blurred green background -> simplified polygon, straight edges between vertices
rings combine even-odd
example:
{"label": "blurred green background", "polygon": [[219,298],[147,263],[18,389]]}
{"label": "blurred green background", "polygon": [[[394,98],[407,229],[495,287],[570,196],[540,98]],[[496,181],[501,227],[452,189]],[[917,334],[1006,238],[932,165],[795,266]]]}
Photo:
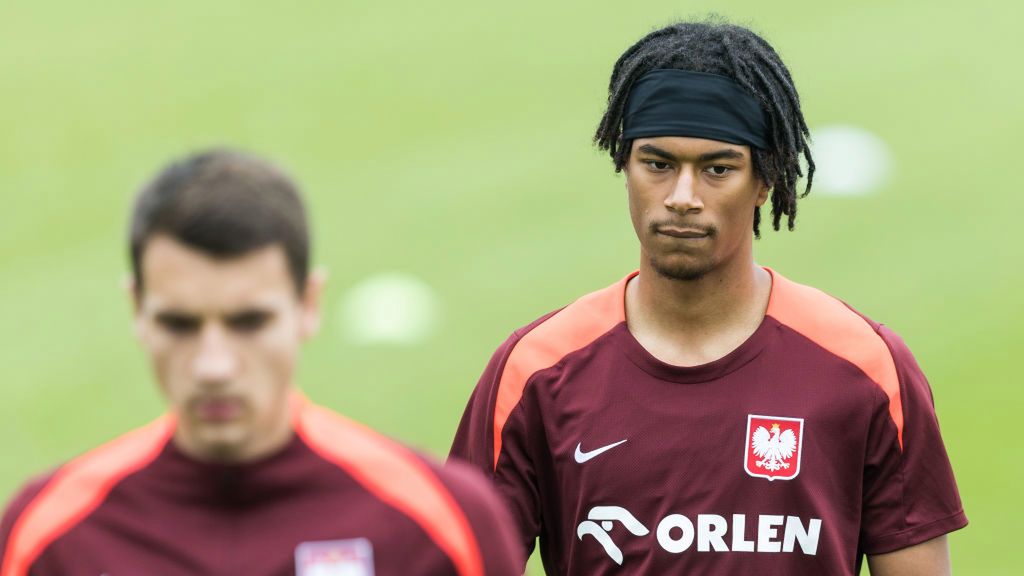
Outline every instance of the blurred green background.
{"label": "blurred green background", "polygon": [[[331,271],[324,332],[307,350],[299,382],[314,399],[436,454],[444,454],[472,386],[494,348],[514,329],[582,294],[612,283],[637,265],[637,247],[627,215],[622,180],[589,141],[603,108],[610,65],[642,34],[677,17],[702,16],[712,5],[682,2],[261,2],[36,2],[0,1],[0,498],[7,498],[25,478],[155,417],[162,405],[133,337],[122,279],[127,269],[124,229],[128,204],[139,185],[170,158],[211,144],[239,146],[272,157],[291,170],[307,191],[315,227],[315,259]],[[823,288],[902,333],[931,379],[948,449],[972,526],[951,536],[955,569],[962,574],[1024,574],[1024,562],[1016,552],[1024,467],[1017,444],[1024,391],[1011,370],[1019,363],[1024,319],[1019,141],[1024,125],[1020,2],[875,0],[846,3],[723,1],[713,9],[766,35],[793,70],[810,125],[849,124],[870,130],[891,147],[894,171],[887,184],[871,196],[839,197],[813,193],[802,203],[796,233],[768,233],[756,246],[758,260],[797,280]],[[393,270],[415,275],[432,287],[441,303],[441,325],[431,337],[413,346],[364,346],[348,340],[338,317],[341,300],[351,287],[370,275]]]}

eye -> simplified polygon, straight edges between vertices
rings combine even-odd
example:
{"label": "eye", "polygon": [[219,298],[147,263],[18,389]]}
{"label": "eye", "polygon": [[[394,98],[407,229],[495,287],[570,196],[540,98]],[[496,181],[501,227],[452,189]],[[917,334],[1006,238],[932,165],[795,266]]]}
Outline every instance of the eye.
{"label": "eye", "polygon": [[656,160],[651,160],[649,161],[645,161],[645,163],[652,171],[659,172],[666,171],[672,166],[667,162]]}
{"label": "eye", "polygon": [[254,310],[244,312],[230,316],[227,320],[227,325],[232,329],[238,332],[245,333],[256,332],[268,324],[272,318],[272,313],[265,311]]}
{"label": "eye", "polygon": [[711,176],[721,177],[726,175],[733,171],[733,168],[727,166],[719,165],[715,165],[709,167],[705,169]]}
{"label": "eye", "polygon": [[156,316],[157,323],[170,333],[181,336],[186,336],[198,332],[201,322],[199,318],[182,314],[168,313],[163,313]]}

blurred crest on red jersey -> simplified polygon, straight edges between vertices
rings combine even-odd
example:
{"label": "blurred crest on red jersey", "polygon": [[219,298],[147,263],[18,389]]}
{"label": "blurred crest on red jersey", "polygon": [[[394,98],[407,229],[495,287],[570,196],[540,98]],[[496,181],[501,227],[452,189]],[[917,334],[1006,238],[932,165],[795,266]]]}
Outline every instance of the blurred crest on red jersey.
{"label": "blurred crest on red jersey", "polygon": [[778,479],[790,480],[799,475],[803,437],[803,418],[797,418],[774,416],[748,415],[744,459],[744,467],[749,476],[765,478],[771,481]]}
{"label": "blurred crest on red jersey", "polygon": [[300,544],[296,550],[296,576],[374,576],[373,554],[371,542],[364,538],[344,540],[307,542]]}

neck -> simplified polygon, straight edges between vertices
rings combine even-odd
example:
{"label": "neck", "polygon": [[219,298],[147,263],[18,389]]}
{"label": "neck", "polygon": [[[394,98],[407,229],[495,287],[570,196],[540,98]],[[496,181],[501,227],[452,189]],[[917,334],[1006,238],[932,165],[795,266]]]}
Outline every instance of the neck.
{"label": "neck", "polygon": [[648,259],[644,254],[639,275],[627,286],[626,309],[628,327],[640,343],[658,359],[675,365],[697,365],[715,360],[734,350],[755,331],[763,319],[771,289],[771,278],[769,273],[755,264],[751,258],[734,258],[732,262],[725,263],[698,279],[683,281],[664,277],[652,268]]}

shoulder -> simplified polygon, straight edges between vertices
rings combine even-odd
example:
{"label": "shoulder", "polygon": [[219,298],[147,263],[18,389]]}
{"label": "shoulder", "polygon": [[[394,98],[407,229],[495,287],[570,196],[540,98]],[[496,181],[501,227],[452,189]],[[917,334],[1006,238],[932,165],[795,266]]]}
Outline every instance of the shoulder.
{"label": "shoulder", "polygon": [[903,416],[900,376],[901,368],[911,356],[902,340],[889,329],[865,316],[842,301],[818,289],[791,281],[772,270],[773,286],[766,315],[775,319],[782,325],[806,338],[822,349],[856,366],[875,384],[888,399],[890,415],[898,430],[902,430]]}
{"label": "shoulder", "polygon": [[414,519],[441,514],[450,518],[453,513],[450,487],[457,491],[472,491],[474,479],[466,476],[462,470],[451,470],[443,468],[432,459],[383,434],[326,408],[307,402],[300,410],[296,423],[296,432],[305,444],[318,456],[346,472],[367,491]]}
{"label": "shoulder", "polygon": [[469,464],[456,460],[449,461],[443,465],[438,464],[434,459],[428,456],[421,456],[425,462],[452,496],[467,517],[479,538],[483,531],[495,530],[498,525],[510,525],[511,519],[503,500],[496,493],[493,483],[481,472]]}
{"label": "shoulder", "polygon": [[605,288],[588,294],[565,307],[549,314],[514,332],[495,352],[482,377],[474,395],[485,399],[492,415],[495,461],[500,452],[501,432],[510,415],[521,399],[532,376],[556,365],[569,355],[586,348],[625,320],[624,296],[626,284],[636,274],[634,273]]}
{"label": "shoulder", "polygon": [[31,482],[14,498],[4,515],[2,553],[5,567],[13,567],[14,573],[27,569],[49,544],[65,533],[100,506],[114,487],[127,476],[145,467],[158,457],[173,432],[174,423],[172,418],[164,416],[150,424],[121,436],[64,464],[54,471]]}
{"label": "shoulder", "polygon": [[481,553],[486,575],[522,575],[526,561],[511,514],[504,501],[498,496],[493,484],[481,472],[467,464],[451,460],[437,473],[464,512]]}
{"label": "shoulder", "polygon": [[863,369],[867,367],[880,368],[871,365],[876,362],[891,362],[893,354],[889,348],[889,338],[894,335],[880,324],[868,318],[841,300],[818,289],[791,281],[772,270],[773,286],[766,315],[773,318],[786,327],[802,335],[821,347],[858,365]]}
{"label": "shoulder", "polygon": [[585,295],[566,306],[543,316],[514,332],[499,348],[492,359],[492,366],[508,384],[523,383],[533,373],[556,364],[567,355],[586,347],[621,323],[625,321],[624,297],[626,284],[636,273],[632,273],[612,285]]}
{"label": "shoulder", "polygon": [[584,344],[625,320],[624,298],[626,283],[637,274],[633,272],[611,285],[584,295],[566,306],[543,316],[514,332],[511,339],[520,340],[529,340],[545,338],[563,341],[568,345],[577,344]]}
{"label": "shoulder", "polygon": [[60,470],[60,466],[44,473],[35,476],[31,478],[21,486],[19,490],[11,497],[5,509],[5,518],[13,513],[16,517],[28,504],[32,502]]}
{"label": "shoulder", "polygon": [[14,495],[8,503],[0,520],[0,567],[12,561],[14,556],[13,547],[9,548],[14,527],[18,525],[26,510],[44,489],[53,477],[55,470],[31,479]]}
{"label": "shoulder", "polygon": [[425,459],[430,467],[458,502],[461,508],[470,515],[487,517],[496,522],[501,521],[507,522],[506,511],[501,501],[494,492],[493,484],[479,471],[468,464],[458,461],[451,461],[442,466],[436,464],[432,458],[426,457]]}
{"label": "shoulder", "polygon": [[13,527],[28,507],[39,495],[59,470],[58,468],[30,479],[12,496],[5,507],[0,525],[0,550],[2,550]]}
{"label": "shoulder", "polygon": [[449,487],[449,482],[461,497],[472,499],[472,490],[463,478],[442,471],[439,465],[402,444],[330,410],[307,402],[300,407],[295,432],[319,456],[340,468],[361,485],[366,492],[414,521],[451,560],[461,573],[479,573],[482,560],[477,541],[465,512]]}
{"label": "shoulder", "polygon": [[400,442],[326,408],[308,403],[301,410],[296,429],[302,440],[319,456],[349,473],[369,491],[413,516],[423,513],[427,507],[448,504],[452,495],[471,503],[486,499],[487,481],[479,473],[464,465],[446,466]]}

